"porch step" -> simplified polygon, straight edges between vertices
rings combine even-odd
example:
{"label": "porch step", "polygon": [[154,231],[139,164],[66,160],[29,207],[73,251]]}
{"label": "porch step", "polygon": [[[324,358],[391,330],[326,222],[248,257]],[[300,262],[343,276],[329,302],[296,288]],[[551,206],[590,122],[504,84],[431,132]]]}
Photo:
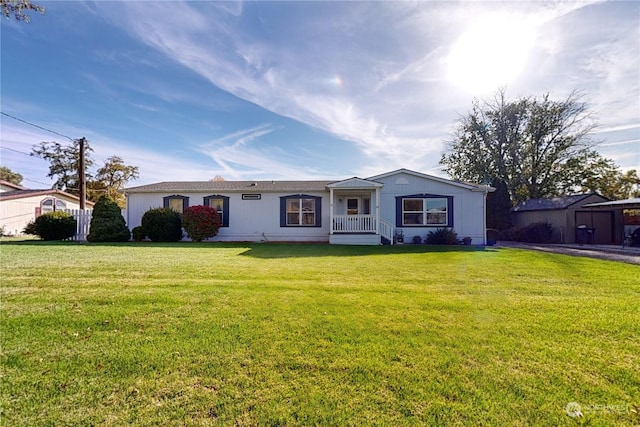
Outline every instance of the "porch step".
{"label": "porch step", "polygon": [[330,235],[330,244],[357,245],[380,245],[381,243],[380,235],[373,234],[367,233],[350,233],[346,234],[334,234]]}

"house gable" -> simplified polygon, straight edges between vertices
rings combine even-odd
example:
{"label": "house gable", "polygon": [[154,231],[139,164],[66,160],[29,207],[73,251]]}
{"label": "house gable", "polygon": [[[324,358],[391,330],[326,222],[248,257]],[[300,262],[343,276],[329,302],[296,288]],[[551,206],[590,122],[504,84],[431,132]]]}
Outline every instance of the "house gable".
{"label": "house gable", "polygon": [[408,185],[412,178],[417,178],[448,185],[472,191],[489,192],[496,191],[493,187],[455,181],[406,169],[399,169],[397,170],[367,178],[367,180],[378,181],[385,180],[396,175],[396,180],[393,182],[397,185]]}
{"label": "house gable", "polygon": [[337,189],[346,188],[350,189],[363,188],[380,188],[384,186],[384,184],[367,179],[357,178],[359,177],[355,177],[344,180],[335,182],[326,186],[329,188]]}

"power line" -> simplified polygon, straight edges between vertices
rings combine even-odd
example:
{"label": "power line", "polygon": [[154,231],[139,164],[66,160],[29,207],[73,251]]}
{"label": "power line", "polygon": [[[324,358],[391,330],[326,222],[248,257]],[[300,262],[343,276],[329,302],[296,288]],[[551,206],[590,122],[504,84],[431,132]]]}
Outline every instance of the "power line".
{"label": "power line", "polygon": [[51,133],[65,138],[73,142],[75,140],[68,136],[52,130],[46,128],[11,115],[0,111],[0,114],[21,122],[34,127]]}
{"label": "power line", "polygon": [[8,147],[0,146],[0,149],[2,149],[14,152],[21,154],[28,155],[26,156],[31,156],[30,154],[25,152],[13,149]]}

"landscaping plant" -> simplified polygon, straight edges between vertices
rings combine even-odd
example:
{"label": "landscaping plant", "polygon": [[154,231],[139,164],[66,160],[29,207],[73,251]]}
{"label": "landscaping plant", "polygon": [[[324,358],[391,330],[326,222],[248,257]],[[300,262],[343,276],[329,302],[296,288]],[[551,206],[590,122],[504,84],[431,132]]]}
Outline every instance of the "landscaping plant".
{"label": "landscaping plant", "polygon": [[205,239],[216,236],[221,223],[220,217],[216,209],[206,206],[193,206],[187,208],[183,214],[182,219],[182,223],[188,237],[195,242],[200,242]]}
{"label": "landscaping plant", "polygon": [[426,241],[427,244],[440,245],[457,245],[458,243],[457,233],[453,229],[443,228],[439,228],[434,231],[431,231],[427,234]]}
{"label": "landscaping plant", "polygon": [[[34,222],[33,232],[43,240],[62,240],[70,238],[74,236],[77,230],[77,222],[70,213],[59,211],[55,211],[40,215]],[[28,224],[27,228],[31,231],[31,227]]]}
{"label": "landscaping plant", "polygon": [[155,208],[147,211],[142,218],[142,226],[145,234],[151,241],[158,242],[175,242],[182,239],[182,224],[180,214],[168,208]]}
{"label": "landscaping plant", "polygon": [[118,204],[103,194],[98,200],[95,205],[92,213],[92,217],[90,225],[90,232],[87,236],[88,242],[124,242],[129,240],[131,236],[130,232],[121,213],[121,210]]}

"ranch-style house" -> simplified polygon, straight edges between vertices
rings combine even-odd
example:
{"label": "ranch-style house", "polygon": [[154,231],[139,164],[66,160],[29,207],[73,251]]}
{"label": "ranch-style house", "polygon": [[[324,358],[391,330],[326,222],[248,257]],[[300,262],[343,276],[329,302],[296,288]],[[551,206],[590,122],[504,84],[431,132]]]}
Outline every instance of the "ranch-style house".
{"label": "ranch-style house", "polygon": [[495,190],[491,187],[454,181],[405,169],[401,169],[367,178],[351,178],[339,181],[322,180],[302,181],[192,181],[162,182],[125,189],[127,201],[126,220],[130,228],[140,225],[143,214],[151,208],[166,207],[181,213],[189,206],[202,205],[214,207],[222,218],[222,226],[213,241],[274,241],[327,242],[335,244],[377,245],[383,242],[394,242],[394,236],[403,235],[406,242],[419,235],[423,240],[429,231],[444,227],[454,229],[460,237],[471,237],[474,244],[482,245],[486,244],[486,194]]}

